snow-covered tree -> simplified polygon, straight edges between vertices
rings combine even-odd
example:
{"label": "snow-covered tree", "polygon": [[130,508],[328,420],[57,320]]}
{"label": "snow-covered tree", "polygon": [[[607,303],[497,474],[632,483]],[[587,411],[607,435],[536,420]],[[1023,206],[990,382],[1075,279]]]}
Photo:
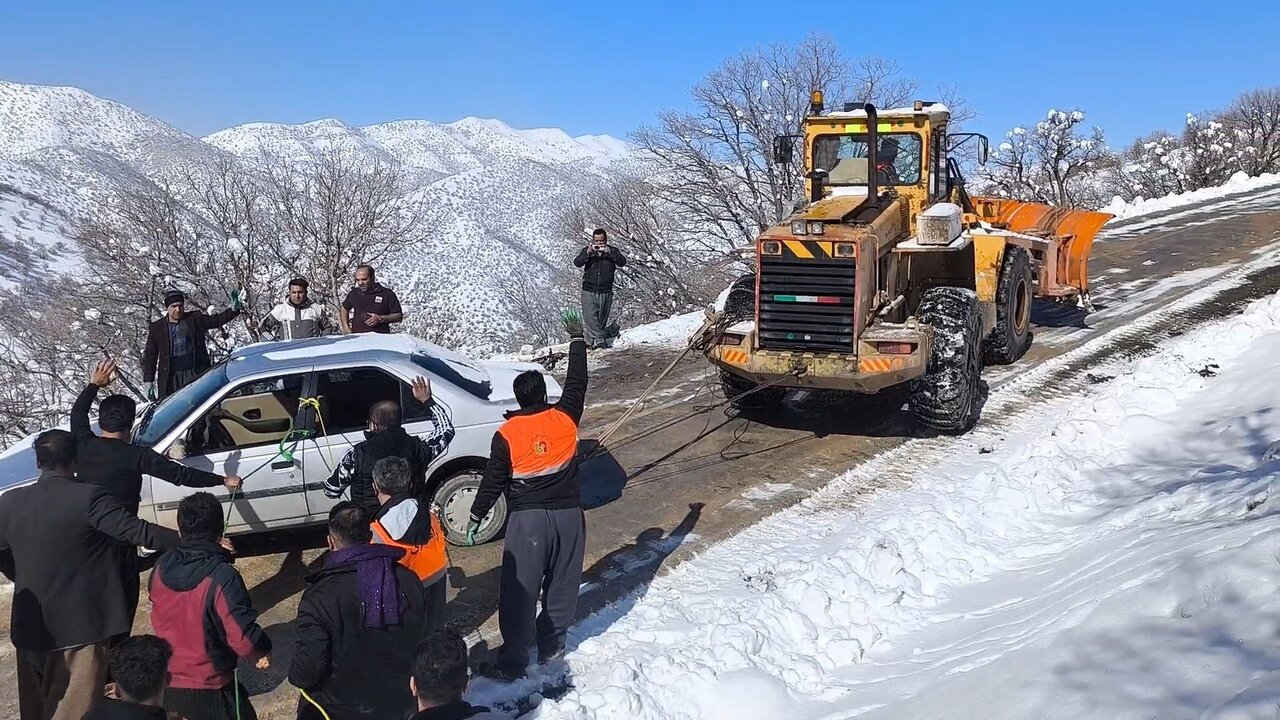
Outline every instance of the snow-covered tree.
{"label": "snow-covered tree", "polygon": [[1187,155],[1180,138],[1164,131],[1158,131],[1143,138],[1136,139],[1118,158],[1109,181],[1110,191],[1125,200],[1131,200],[1136,197],[1152,198],[1190,190],[1187,175]]}
{"label": "snow-covered tree", "polygon": [[1107,196],[1101,173],[1115,164],[1100,127],[1088,128],[1084,123],[1086,114],[1079,109],[1068,111],[1052,109],[1030,129],[1015,127],[1007,133],[1005,140],[992,150],[988,163],[979,173],[980,183],[1001,195],[1059,206],[1094,208],[1103,205]]}
{"label": "snow-covered tree", "polygon": [[1280,88],[1265,88],[1244,93],[1233,102],[1222,115],[1222,121],[1231,131],[1235,154],[1241,170],[1251,176],[1272,172],[1280,172]]}

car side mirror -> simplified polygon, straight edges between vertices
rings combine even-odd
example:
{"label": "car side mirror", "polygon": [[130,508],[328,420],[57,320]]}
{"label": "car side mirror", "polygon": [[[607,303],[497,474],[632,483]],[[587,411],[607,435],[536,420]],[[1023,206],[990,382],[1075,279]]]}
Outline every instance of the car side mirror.
{"label": "car side mirror", "polygon": [[774,137],[773,144],[773,155],[774,163],[780,165],[788,165],[793,161],[794,155],[794,145],[792,136],[780,135]]}
{"label": "car side mirror", "polygon": [[979,164],[985,166],[987,163],[989,155],[989,139],[985,136],[979,136],[980,149],[979,150]]}

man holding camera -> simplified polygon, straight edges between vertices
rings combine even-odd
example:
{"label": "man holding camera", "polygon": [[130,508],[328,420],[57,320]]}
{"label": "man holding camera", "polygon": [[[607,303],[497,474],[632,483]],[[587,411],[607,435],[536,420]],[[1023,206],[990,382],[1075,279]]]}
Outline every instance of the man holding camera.
{"label": "man holding camera", "polygon": [[590,348],[606,347],[605,335],[613,298],[614,273],[616,268],[625,266],[627,261],[622,252],[609,244],[605,229],[596,229],[593,233],[591,243],[582,249],[574,261],[575,267],[584,267],[582,291],[582,314],[585,338]]}

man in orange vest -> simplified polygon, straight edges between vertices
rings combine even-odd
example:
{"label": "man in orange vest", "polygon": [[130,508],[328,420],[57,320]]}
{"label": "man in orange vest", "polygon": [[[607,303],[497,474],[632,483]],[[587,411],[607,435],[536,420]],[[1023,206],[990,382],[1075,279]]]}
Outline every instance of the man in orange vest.
{"label": "man in orange vest", "polygon": [[[530,646],[536,638],[539,664],[562,656],[567,630],[575,615],[583,565],[585,538],[585,518],[581,504],[578,471],[578,425],[583,414],[587,384],[587,362],[580,315],[567,313],[564,322],[571,336],[568,369],[561,399],[549,405],[543,373],[531,370],[517,375],[512,387],[521,409],[507,413],[507,419],[493,438],[490,458],[471,510],[468,540],[473,545],[475,533],[499,496],[505,492],[509,509],[500,582],[499,627],[504,641],[495,662],[480,666],[480,673],[501,680],[513,680],[525,676]],[[542,613],[535,618],[539,596],[542,602]]]}
{"label": "man in orange vest", "polygon": [[371,524],[372,543],[389,545],[406,550],[399,562],[414,573],[423,584],[426,599],[425,610],[426,630],[444,629],[448,560],[445,535],[437,517],[427,506],[411,495],[411,469],[407,459],[399,457],[386,457],[377,461],[373,468],[373,485],[380,507]]}

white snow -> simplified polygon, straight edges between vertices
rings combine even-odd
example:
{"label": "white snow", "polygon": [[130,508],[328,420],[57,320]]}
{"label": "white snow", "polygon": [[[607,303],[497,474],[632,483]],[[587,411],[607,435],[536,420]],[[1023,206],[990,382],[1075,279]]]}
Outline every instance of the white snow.
{"label": "white snow", "polygon": [[684,347],[693,335],[705,322],[705,314],[701,311],[695,311],[622,331],[621,335],[614,344],[615,349],[640,345],[658,345],[676,347]]}
{"label": "white snow", "polygon": [[[966,437],[913,440],[835,480],[814,496],[717,545],[653,582],[639,598],[603,611],[574,628],[567,664],[574,688],[530,714],[542,720],[733,718],[1274,717],[1280,698],[1280,658],[1273,649],[1280,626],[1280,548],[1280,414],[1272,407],[1280,393],[1280,295],[1174,339],[1140,360],[1120,359],[1089,369],[1115,378],[1070,396],[1045,395],[1014,417],[998,420],[1057,366],[1091,347],[1037,368],[992,393],[981,426]],[[536,679],[504,689],[477,682],[476,699],[490,703],[537,685]],[[870,483],[891,488],[860,501]]]}
{"label": "white snow", "polygon": [[1227,182],[1220,186],[1181,193],[1175,193],[1158,198],[1146,199],[1140,197],[1128,202],[1116,197],[1100,211],[1115,215],[1117,219],[1124,219],[1162,212],[1178,207],[1202,202],[1240,193],[1272,187],[1280,184],[1280,174],[1265,173],[1255,177],[1251,177],[1242,172],[1237,172]]}

